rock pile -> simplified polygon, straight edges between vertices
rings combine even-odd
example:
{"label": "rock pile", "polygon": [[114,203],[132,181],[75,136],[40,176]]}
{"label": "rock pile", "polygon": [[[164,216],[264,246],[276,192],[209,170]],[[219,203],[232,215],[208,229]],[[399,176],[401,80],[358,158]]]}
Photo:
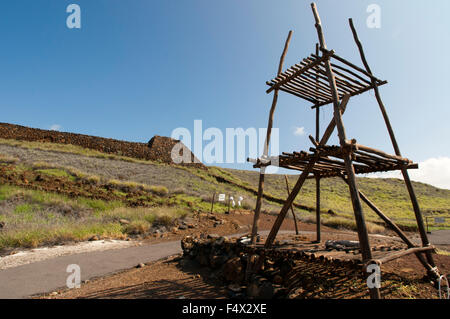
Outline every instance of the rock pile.
{"label": "rock pile", "polygon": [[258,257],[254,255],[250,255],[245,252],[245,245],[241,243],[241,239],[232,239],[211,234],[205,239],[200,239],[189,236],[185,237],[181,242],[184,258],[194,260],[202,266],[210,267],[212,271],[211,277],[220,281],[228,287],[229,297],[234,298],[255,298],[259,299],[282,298],[286,297],[287,290],[285,286],[287,283],[288,274],[292,269],[292,262],[286,259],[281,258],[276,260],[265,258],[261,272],[248,274],[247,270],[252,268],[258,261]]}
{"label": "rock pile", "polygon": [[191,159],[190,163],[179,163],[183,165],[195,166],[201,168],[205,168],[205,166],[199,162],[188,148],[179,141],[168,137],[155,136],[147,143],[130,142],[80,134],[38,129],[5,123],[0,123],[0,138],[20,140],[36,142],[47,142],[63,144],[70,144],[99,151],[105,153],[161,162],[172,164],[171,152],[174,146],[180,143],[180,150],[179,154]]}
{"label": "rock pile", "polygon": [[158,238],[165,237],[169,232],[175,234],[180,230],[194,229],[199,228],[198,219],[192,217],[186,216],[182,218],[176,218],[170,223],[164,223],[154,222],[150,228],[149,231],[150,234]]}
{"label": "rock pile", "polygon": [[[148,143],[148,147],[150,150],[149,159],[154,160],[160,161],[166,163],[172,163],[172,151],[181,158],[187,160],[182,163],[191,163],[189,164],[204,167],[201,163],[187,147],[181,142],[172,138],[155,135]],[[179,146],[179,148],[176,147]]]}

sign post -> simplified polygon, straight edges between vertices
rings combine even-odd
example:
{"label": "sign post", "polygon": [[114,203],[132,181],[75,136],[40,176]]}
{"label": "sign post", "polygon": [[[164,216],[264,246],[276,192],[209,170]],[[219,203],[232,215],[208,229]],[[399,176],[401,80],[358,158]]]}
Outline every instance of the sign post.
{"label": "sign post", "polygon": [[211,206],[211,213],[213,213],[213,209],[215,200],[215,197],[216,193],[214,192],[213,194]]}

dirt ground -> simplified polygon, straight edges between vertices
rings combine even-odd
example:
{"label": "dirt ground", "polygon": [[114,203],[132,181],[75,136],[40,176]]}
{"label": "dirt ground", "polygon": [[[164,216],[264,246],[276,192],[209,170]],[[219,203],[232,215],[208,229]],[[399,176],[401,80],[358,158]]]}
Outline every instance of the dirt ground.
{"label": "dirt ground", "polygon": [[[62,290],[57,293],[43,295],[38,298],[59,298],[63,299],[82,298],[145,298],[191,298],[195,299],[210,298],[228,298],[228,291],[225,286],[211,279],[211,270],[191,262],[183,262],[181,258],[175,257],[169,259],[148,264],[143,267],[129,270],[83,283],[81,289]],[[300,288],[297,298],[337,298],[356,299],[369,297],[359,273],[329,269],[325,266],[316,263],[298,262],[296,266],[301,277],[295,279],[306,283],[307,290]],[[415,256],[407,256],[382,266],[382,294],[384,298],[392,299],[407,298],[437,298],[439,292],[428,281],[422,280],[426,272]],[[229,221],[210,232],[222,235],[236,232],[235,228],[230,225],[237,222],[241,225],[250,225],[252,218],[251,214],[240,212],[234,212],[223,217]],[[357,240],[356,233],[342,232],[324,227],[323,240],[334,239],[342,239]],[[434,254],[434,259],[441,273],[450,275],[450,256],[438,255]],[[262,215],[260,226],[261,230],[267,230],[273,223],[275,216]],[[382,236],[372,236],[370,242],[374,245],[393,243],[392,239]],[[286,219],[282,226],[282,230],[294,230],[293,220]],[[303,231],[315,231],[315,225],[299,223],[299,228]],[[301,236],[306,240],[315,240],[315,234],[306,234]],[[168,238],[152,239],[152,241],[173,240],[172,235]],[[205,232],[198,228],[192,235],[198,235]],[[279,239],[284,239],[282,234]]]}
{"label": "dirt ground", "polygon": [[[142,268],[136,268],[83,283],[81,289],[62,290],[55,294],[45,294],[38,298],[67,299],[90,299],[94,298],[107,299],[175,299],[181,298],[192,299],[202,299],[211,298],[216,299],[229,298],[228,291],[225,286],[219,284],[211,278],[211,270],[194,263],[180,263],[180,256],[163,261],[147,264]],[[295,266],[304,279],[308,279],[307,290],[300,288],[304,293],[297,297],[302,299],[317,298],[325,299],[332,298],[357,299],[368,298],[364,283],[356,273],[333,273],[322,265],[300,262]],[[437,299],[438,291],[428,282],[422,280],[423,272],[414,270],[422,267],[414,256],[409,256],[383,267],[382,280],[382,297],[388,299],[408,299],[412,298],[427,299]],[[450,257],[446,256],[435,255],[435,260],[440,268],[448,274],[450,270]],[[321,280],[326,280],[329,290],[324,292],[323,286],[317,280],[317,274],[324,274]]]}
{"label": "dirt ground", "polygon": [[112,275],[104,278],[100,278],[83,284],[80,289],[74,289],[65,291],[55,296],[42,296],[42,298],[75,299],[73,298],[93,299],[97,298],[106,299],[214,299],[221,299],[226,297],[226,288],[213,285],[204,280],[209,276],[209,270],[206,268],[199,268],[192,264],[182,268],[179,267],[178,262],[179,258],[171,258],[171,259],[160,261],[146,265],[142,268],[136,268]]}

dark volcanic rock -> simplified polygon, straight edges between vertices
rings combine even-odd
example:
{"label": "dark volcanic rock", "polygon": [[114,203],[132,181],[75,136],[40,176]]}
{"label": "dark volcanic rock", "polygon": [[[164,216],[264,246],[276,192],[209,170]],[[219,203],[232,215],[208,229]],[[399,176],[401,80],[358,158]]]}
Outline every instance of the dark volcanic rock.
{"label": "dark volcanic rock", "polygon": [[71,133],[30,128],[22,126],[5,123],[0,123],[0,138],[38,142],[47,142],[63,144],[70,144],[106,153],[141,159],[156,161],[173,164],[171,154],[174,147],[179,143],[180,149],[179,155],[185,155],[185,157],[190,159],[190,163],[182,162],[181,165],[195,166],[201,168],[205,167],[181,141],[167,137],[155,136],[147,143],[128,142],[107,138]]}

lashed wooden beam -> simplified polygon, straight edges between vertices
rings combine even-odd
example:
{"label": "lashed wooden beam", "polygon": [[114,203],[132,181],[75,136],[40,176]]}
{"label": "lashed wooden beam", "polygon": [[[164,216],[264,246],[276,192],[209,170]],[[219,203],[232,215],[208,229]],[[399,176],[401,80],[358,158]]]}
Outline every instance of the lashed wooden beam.
{"label": "lashed wooden beam", "polygon": [[394,260],[411,254],[430,253],[435,250],[435,246],[429,246],[425,247],[418,247],[410,248],[405,250],[390,254],[376,260],[380,265]]}
{"label": "lashed wooden beam", "polygon": [[[357,187],[355,174],[350,153],[348,153],[344,158],[349,184],[349,188],[355,217],[362,256],[364,261],[369,261],[372,257],[368,235],[368,234]],[[346,141],[346,136],[341,114],[340,109],[339,95],[337,89],[334,74],[329,60],[326,60],[326,65],[327,73],[332,91],[333,95],[334,115],[335,120],[341,147],[344,148]],[[316,27],[321,48],[326,49],[326,46],[321,26],[321,23],[315,3],[311,3],[311,7],[316,21]],[[381,298],[379,289],[375,288],[370,290],[371,298],[377,299]]]}
{"label": "lashed wooden beam", "polygon": [[[324,146],[330,137],[334,130],[336,126],[336,123],[334,117],[333,119],[329,124],[324,133],[319,143],[319,145]],[[340,104],[339,111],[341,115],[345,112],[346,108],[347,105],[350,98],[350,95],[346,95],[345,94]]]}
{"label": "lashed wooden beam", "polygon": [[[251,240],[252,244],[256,244],[256,239],[258,232],[259,220],[263,194],[264,184],[264,179],[265,167],[262,167],[260,173],[257,198],[254,217],[253,223]],[[267,157],[268,153],[272,127],[273,123],[273,118],[278,98],[278,90],[275,90],[272,104],[269,115],[268,125],[264,147],[263,156]],[[289,46],[292,35],[292,31],[289,31],[280,60],[278,70],[278,74],[280,74],[282,70],[284,62],[285,57]]]}
{"label": "lashed wooden beam", "polygon": [[[350,96],[356,96],[366,92],[372,89],[374,89],[374,87],[380,86],[388,83],[387,81],[383,81],[375,85],[367,86],[367,87],[361,90],[351,93]],[[313,105],[312,108],[316,108],[319,107],[332,103],[332,101],[325,101],[327,102],[322,102],[316,105]]]}
{"label": "lashed wooden beam", "polygon": [[[300,234],[299,233],[297,222],[297,219],[294,210],[293,206],[292,204],[290,208],[291,210],[294,222],[296,235]],[[284,175],[286,184],[287,195],[289,196],[290,195],[290,191],[288,178],[287,175]]]}
{"label": "lashed wooden beam", "polygon": [[[422,215],[407,169],[404,166],[401,170],[411,200],[423,246],[425,247],[430,245],[426,232]],[[374,86],[374,93],[385,122],[394,150],[397,156],[402,156],[394,133],[388,116],[377,86]],[[353,23],[352,19],[349,19],[349,24],[362,61],[368,74],[372,75],[372,72],[367,62],[362,45],[360,41]],[[427,251],[426,255],[428,263],[434,267],[435,265],[431,252]],[[438,273],[430,273],[431,275],[438,276]],[[371,82],[375,83],[375,79],[373,77]]]}

